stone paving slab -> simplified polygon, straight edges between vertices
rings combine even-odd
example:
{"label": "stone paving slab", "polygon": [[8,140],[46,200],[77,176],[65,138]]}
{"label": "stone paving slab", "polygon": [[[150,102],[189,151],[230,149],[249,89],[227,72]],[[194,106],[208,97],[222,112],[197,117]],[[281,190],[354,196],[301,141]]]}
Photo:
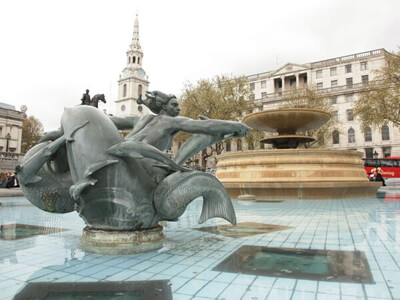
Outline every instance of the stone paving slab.
{"label": "stone paving slab", "polygon": [[20,188],[0,188],[0,197],[12,197],[23,196],[23,194]]}

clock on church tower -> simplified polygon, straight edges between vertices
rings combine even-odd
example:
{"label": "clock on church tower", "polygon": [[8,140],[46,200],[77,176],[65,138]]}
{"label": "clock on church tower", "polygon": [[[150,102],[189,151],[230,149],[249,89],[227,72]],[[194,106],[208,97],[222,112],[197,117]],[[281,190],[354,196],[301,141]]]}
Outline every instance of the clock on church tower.
{"label": "clock on church tower", "polygon": [[149,84],[148,77],[142,66],[143,54],[139,40],[139,29],[138,16],[136,15],[132,40],[126,53],[127,59],[127,64],[121,73],[118,82],[118,98],[115,102],[116,106],[115,113],[117,116],[140,115],[148,114],[150,112],[148,108],[142,105],[138,105],[136,101],[141,94],[143,98],[148,88]]}

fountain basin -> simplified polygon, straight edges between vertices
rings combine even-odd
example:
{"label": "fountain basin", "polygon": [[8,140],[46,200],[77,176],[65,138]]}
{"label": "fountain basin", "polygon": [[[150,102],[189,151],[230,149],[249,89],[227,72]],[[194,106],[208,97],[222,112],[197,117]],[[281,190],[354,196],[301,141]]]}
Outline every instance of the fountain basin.
{"label": "fountain basin", "polygon": [[322,110],[306,108],[283,108],[285,109],[268,110],[249,114],[244,117],[243,121],[246,125],[259,130],[273,132],[277,132],[280,134],[294,134],[298,131],[304,131],[318,128],[327,122],[330,118],[330,114]]}
{"label": "fountain basin", "polygon": [[381,184],[376,182],[369,182],[363,166],[362,153],[357,151],[341,150],[279,149],[281,150],[263,150],[226,153],[218,156],[216,175],[233,199],[244,194],[255,195],[257,199],[275,200],[280,199],[327,199],[361,197],[374,197]]}

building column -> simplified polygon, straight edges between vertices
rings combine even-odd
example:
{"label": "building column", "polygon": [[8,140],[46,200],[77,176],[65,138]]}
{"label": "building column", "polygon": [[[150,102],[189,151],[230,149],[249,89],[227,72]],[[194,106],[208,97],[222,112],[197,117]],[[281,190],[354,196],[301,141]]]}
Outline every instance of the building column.
{"label": "building column", "polygon": [[299,74],[294,75],[296,76],[296,89],[300,88],[299,87]]}
{"label": "building column", "polygon": [[283,76],[281,76],[282,86],[282,92],[286,91],[285,90],[285,77]]}

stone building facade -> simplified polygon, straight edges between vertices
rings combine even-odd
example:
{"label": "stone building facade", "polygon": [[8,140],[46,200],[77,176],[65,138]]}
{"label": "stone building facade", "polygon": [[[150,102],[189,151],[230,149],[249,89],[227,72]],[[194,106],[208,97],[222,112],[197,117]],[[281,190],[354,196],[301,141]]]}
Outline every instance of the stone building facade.
{"label": "stone building facade", "polygon": [[[385,58],[388,53],[385,49],[378,49],[304,64],[288,63],[276,70],[247,76],[252,93],[250,99],[257,102],[258,110],[278,109],[289,94],[291,89],[302,88],[314,86],[327,97],[331,100],[336,112],[335,117],[338,121],[337,128],[328,148],[344,150],[357,150],[363,152],[365,157],[372,158],[373,153],[377,152],[380,158],[390,156],[400,156],[400,130],[392,124],[378,128],[369,127],[365,131],[361,130],[359,121],[353,117],[353,104],[358,100],[361,93],[367,89],[370,81],[374,80],[374,71],[382,67],[385,63]],[[232,141],[233,145],[227,145],[233,152],[246,146],[236,145],[236,141]]]}
{"label": "stone building facade", "polygon": [[25,118],[25,113],[20,111],[16,110],[15,106],[3,103],[0,103],[0,171],[4,172],[7,171],[13,171],[17,163],[22,160],[23,156],[21,153],[22,135],[23,122]]}
{"label": "stone building facade", "polygon": [[148,77],[142,66],[143,62],[143,51],[142,51],[139,39],[139,29],[138,16],[136,15],[132,40],[130,45],[126,53],[126,65],[119,77],[118,84],[118,98],[115,102],[116,106],[115,113],[117,116],[140,115],[148,114],[149,110],[146,106],[137,104],[136,101],[140,95],[144,97],[149,85]]}

